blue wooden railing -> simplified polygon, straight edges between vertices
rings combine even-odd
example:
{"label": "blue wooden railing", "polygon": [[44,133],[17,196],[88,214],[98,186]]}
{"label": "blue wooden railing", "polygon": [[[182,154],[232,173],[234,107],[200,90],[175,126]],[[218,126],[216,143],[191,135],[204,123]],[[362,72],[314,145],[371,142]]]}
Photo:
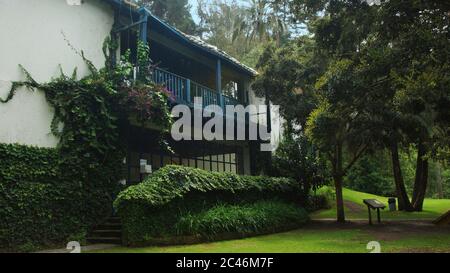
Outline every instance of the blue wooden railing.
{"label": "blue wooden railing", "polygon": [[154,82],[158,84],[163,84],[173,95],[177,103],[186,104],[190,105],[194,102],[194,97],[202,97],[203,101],[203,107],[206,107],[208,105],[219,105],[223,107],[227,105],[236,105],[241,103],[237,99],[223,95],[216,91],[193,81],[189,79],[164,70],[159,68],[154,68],[152,76]]}

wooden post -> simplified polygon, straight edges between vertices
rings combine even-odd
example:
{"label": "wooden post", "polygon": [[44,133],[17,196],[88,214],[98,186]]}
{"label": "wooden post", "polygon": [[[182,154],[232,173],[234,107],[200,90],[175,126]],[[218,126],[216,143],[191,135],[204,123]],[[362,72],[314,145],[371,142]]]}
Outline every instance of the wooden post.
{"label": "wooden post", "polygon": [[191,102],[191,84],[190,79],[186,79],[186,89],[185,87],[186,93],[186,102],[189,103]]}
{"label": "wooden post", "polygon": [[371,210],[369,206],[368,206],[369,220],[369,224],[372,225]]}
{"label": "wooden post", "polygon": [[222,93],[222,76],[221,60],[219,59],[217,59],[216,72],[216,92],[218,92],[218,105],[222,107],[223,110],[224,104]]}
{"label": "wooden post", "polygon": [[377,208],[377,215],[378,223],[382,222],[381,221],[380,216],[380,210],[381,209]]}
{"label": "wooden post", "polygon": [[140,12],[140,18],[142,21],[142,23],[140,25],[140,30],[139,37],[142,42],[144,42],[144,44],[147,44],[148,40],[147,37],[148,19],[148,15],[145,9],[141,9]]}

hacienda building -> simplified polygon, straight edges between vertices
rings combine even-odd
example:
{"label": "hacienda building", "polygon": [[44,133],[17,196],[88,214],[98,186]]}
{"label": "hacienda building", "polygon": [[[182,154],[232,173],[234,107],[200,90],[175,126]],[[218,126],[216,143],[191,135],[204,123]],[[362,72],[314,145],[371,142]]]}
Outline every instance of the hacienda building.
{"label": "hacienda building", "polygon": [[[251,89],[251,82],[258,72],[243,64],[219,49],[204,42],[199,38],[183,33],[151,14],[147,9],[139,7],[127,1],[115,0],[0,0],[0,36],[2,41],[0,45],[0,97],[5,97],[13,81],[24,80],[24,75],[17,65],[22,64],[37,81],[45,82],[59,75],[59,65],[66,71],[72,71],[76,66],[80,77],[88,75],[89,71],[84,62],[68,45],[68,40],[73,47],[83,51],[85,55],[98,69],[104,65],[105,59],[102,50],[102,44],[106,37],[110,36],[116,39],[120,45],[117,54],[117,59],[129,49],[132,57],[136,54],[136,48],[139,40],[149,44],[152,61],[157,65],[152,74],[153,80],[157,83],[165,85],[172,94],[177,104],[183,104],[193,108],[193,97],[202,97],[204,105],[215,104],[220,106],[231,105],[268,105],[264,98],[257,97]],[[129,144],[127,159],[128,172],[127,183],[136,183],[142,180],[144,175],[141,166],[143,160],[155,170],[167,164],[177,164],[199,168],[210,171],[229,172],[241,174],[255,174],[256,155],[260,152],[258,141],[175,141],[168,139],[176,154],[167,154],[160,149],[157,143],[157,132],[150,127],[143,129],[137,126],[130,129],[131,140]],[[15,98],[7,104],[0,104],[0,143],[15,143],[43,147],[56,147],[59,139],[51,133],[50,128],[53,115],[53,110],[46,100],[43,92],[30,92],[19,90]],[[279,118],[269,105],[267,113],[248,117],[247,123],[258,121],[270,131],[272,144],[276,145],[281,133]]]}

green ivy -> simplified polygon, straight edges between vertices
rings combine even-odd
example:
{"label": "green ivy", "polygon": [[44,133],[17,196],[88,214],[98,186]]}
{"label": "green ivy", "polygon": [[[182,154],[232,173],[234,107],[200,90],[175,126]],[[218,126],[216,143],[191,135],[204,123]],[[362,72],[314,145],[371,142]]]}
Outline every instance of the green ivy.
{"label": "green ivy", "polygon": [[6,184],[13,183],[17,181],[26,182],[46,182],[57,181],[58,175],[58,154],[57,149],[31,147],[9,144],[0,144],[0,180],[2,184]]}
{"label": "green ivy", "polygon": [[[61,179],[58,150],[56,149],[32,147],[14,144],[0,144],[0,249],[8,248],[18,250],[32,250],[36,247],[66,240],[70,235],[86,229],[85,218],[82,210],[84,203],[80,197],[82,189],[78,181],[66,181]],[[97,206],[99,215],[106,212],[103,206]]]}
{"label": "green ivy", "polygon": [[200,213],[220,203],[233,204],[250,204],[261,200],[278,199],[298,206],[302,203],[300,185],[294,180],[286,178],[276,178],[260,176],[241,176],[229,173],[210,172],[199,169],[171,165],[159,169],[143,182],[137,185],[129,187],[120,193],[114,203],[115,208],[117,209],[122,221],[124,238],[129,244],[135,244],[146,241],[150,238],[161,238],[179,235],[177,224],[181,218],[187,215]]}
{"label": "green ivy", "polygon": [[[124,177],[123,159],[126,151],[126,131],[130,125],[130,116],[137,114],[141,119],[158,124],[165,132],[169,131],[171,120],[169,105],[169,96],[164,87],[152,83],[145,74],[150,64],[148,46],[142,44],[138,46],[140,71],[139,77],[135,80],[130,78],[133,66],[127,54],[115,65],[111,57],[117,48],[117,44],[107,38],[102,49],[106,58],[105,68],[99,70],[87,59],[82,51],[78,51],[68,44],[85,62],[91,74],[78,80],[76,68],[69,77],[61,69],[60,76],[47,83],[37,83],[25,68],[19,65],[26,77],[25,81],[13,83],[9,93],[1,102],[6,103],[12,99],[19,88],[25,87],[32,91],[37,90],[44,92],[48,103],[53,107],[55,112],[51,125],[51,132],[60,138],[57,149],[49,150],[20,146],[1,146],[0,192],[2,196],[1,203],[8,207],[0,219],[13,219],[4,227],[0,227],[0,235],[11,238],[5,244],[9,247],[14,247],[20,244],[42,243],[51,238],[57,241],[69,233],[83,234],[85,229],[97,224],[110,214],[113,197],[117,193],[118,181]],[[139,97],[139,104],[134,99],[133,90],[137,90],[146,96]],[[53,207],[64,209],[64,216],[55,213]],[[39,231],[50,236],[33,236]],[[31,225],[34,220],[41,224]],[[25,219],[15,218],[18,214]],[[34,191],[36,195],[28,198]],[[41,221],[46,217],[51,220]],[[47,187],[51,183],[55,187]],[[20,206],[13,204],[19,202]]]}

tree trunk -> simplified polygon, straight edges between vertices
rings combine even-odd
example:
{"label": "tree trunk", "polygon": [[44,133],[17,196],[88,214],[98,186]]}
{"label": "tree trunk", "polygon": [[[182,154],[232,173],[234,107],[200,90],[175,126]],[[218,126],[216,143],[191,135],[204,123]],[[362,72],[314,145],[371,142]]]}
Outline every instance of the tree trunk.
{"label": "tree trunk", "polygon": [[337,221],[337,222],[342,223],[346,222],[345,221],[344,203],[343,196],[343,183],[342,150],[342,145],[338,144],[336,148],[336,156],[334,172],[333,176],[335,184],[336,198]]}
{"label": "tree trunk", "polygon": [[426,153],[426,149],[424,144],[420,141],[418,146],[417,159],[416,174],[414,187],[412,203],[415,211],[422,211],[423,207],[423,202],[425,197],[428,181],[428,159],[425,158]]}
{"label": "tree trunk", "polygon": [[391,154],[392,158],[393,172],[395,183],[396,189],[396,193],[398,200],[399,210],[413,211],[414,209],[409,199],[405,186],[402,174],[399,157],[398,150],[398,144],[396,140],[393,140],[391,144]]}
{"label": "tree trunk", "polygon": [[334,177],[336,196],[336,200],[337,218],[337,222],[342,223],[346,222],[345,221],[344,203],[343,200],[343,194],[342,187],[343,189],[342,180],[342,176],[338,176]]}
{"label": "tree trunk", "polygon": [[443,188],[442,173],[441,168],[441,164],[438,160],[438,162],[436,162],[437,175],[436,179],[437,189],[437,194],[439,199],[443,199],[444,197]]}

